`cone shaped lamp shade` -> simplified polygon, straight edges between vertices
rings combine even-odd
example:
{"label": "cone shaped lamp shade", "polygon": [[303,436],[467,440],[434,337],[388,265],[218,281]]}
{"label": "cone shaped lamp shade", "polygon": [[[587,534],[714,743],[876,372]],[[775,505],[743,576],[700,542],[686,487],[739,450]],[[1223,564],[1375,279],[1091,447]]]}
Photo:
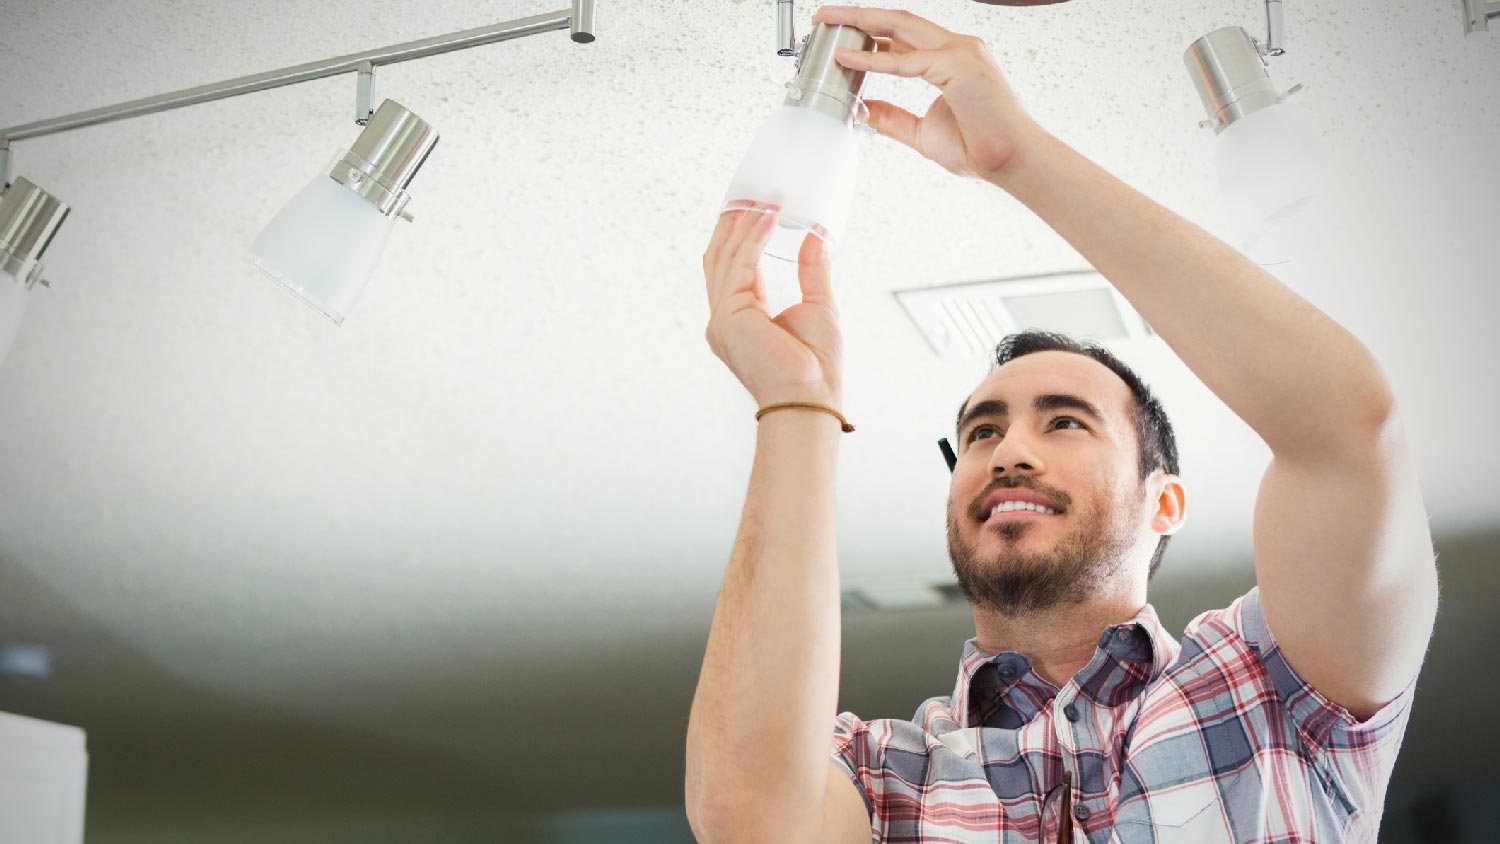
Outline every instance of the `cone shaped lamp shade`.
{"label": "cone shaped lamp shade", "polygon": [[1255,111],[1229,125],[1216,140],[1215,159],[1219,185],[1231,227],[1244,254],[1261,263],[1279,263],[1291,260],[1307,250],[1309,237],[1307,230],[1316,198],[1322,190],[1327,159],[1321,141],[1312,124],[1295,105],[1284,102]]}
{"label": "cone shaped lamp shade", "polygon": [[725,195],[723,212],[776,206],[780,223],[769,239],[765,254],[794,263],[807,232],[824,239],[827,251],[832,252],[844,230],[849,214],[858,163],[858,140],[854,124],[865,115],[860,95],[865,74],[846,69],[834,61],[835,48],[875,50],[875,41],[854,27],[816,25],[798,52],[798,73],[779,107],[759,128]]}
{"label": "cone shaped lamp shade", "polygon": [[438,134],[424,121],[392,100],[385,100],[369,121],[353,147],[317,175],[279,212],[255,240],[250,247],[253,265],[339,325],[362,293],[375,270],[395,222],[410,198],[405,189],[436,143]]}
{"label": "cone shaped lamp shade", "polygon": [[395,222],[395,217],[385,216],[363,198],[322,173],[302,189],[272,220],[251,245],[252,261],[257,268],[339,325],[363,291],[375,270]]}
{"label": "cone shaped lamp shade", "polygon": [[0,366],[4,360],[15,340],[26,309],[28,292],[23,285],[5,276],[0,276]]}
{"label": "cone shaped lamp shade", "polygon": [[778,225],[767,243],[765,254],[794,262],[804,238],[809,232],[824,239],[830,253],[846,227],[855,182],[859,150],[854,131],[827,114],[801,107],[781,106],[762,124],[733,178],[725,198],[724,211],[750,209],[769,205],[779,208]]}
{"label": "cone shaped lamp shade", "polygon": [[1261,263],[1279,263],[1291,259],[1308,244],[1303,230],[1309,219],[1308,211],[1320,189],[1327,159],[1315,128],[1272,82],[1257,44],[1242,27],[1224,27],[1194,41],[1184,54],[1185,64],[1217,136],[1214,153],[1219,184],[1234,242],[1251,258]]}

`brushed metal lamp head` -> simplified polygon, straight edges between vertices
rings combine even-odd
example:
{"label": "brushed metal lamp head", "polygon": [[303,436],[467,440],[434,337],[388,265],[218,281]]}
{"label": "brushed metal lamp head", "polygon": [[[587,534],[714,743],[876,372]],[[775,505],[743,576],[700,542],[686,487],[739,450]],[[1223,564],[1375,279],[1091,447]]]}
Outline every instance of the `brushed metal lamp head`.
{"label": "brushed metal lamp head", "polygon": [[43,271],[41,258],[71,210],[68,206],[23,177],[18,177],[0,196],[0,274],[28,289],[38,282],[50,286],[41,278]]}
{"label": "brushed metal lamp head", "polygon": [[1184,54],[1184,61],[1216,135],[1223,131],[1236,121],[1264,108],[1279,103],[1283,98],[1270,78],[1265,62],[1253,39],[1245,29],[1235,26],[1216,30],[1194,41]]}

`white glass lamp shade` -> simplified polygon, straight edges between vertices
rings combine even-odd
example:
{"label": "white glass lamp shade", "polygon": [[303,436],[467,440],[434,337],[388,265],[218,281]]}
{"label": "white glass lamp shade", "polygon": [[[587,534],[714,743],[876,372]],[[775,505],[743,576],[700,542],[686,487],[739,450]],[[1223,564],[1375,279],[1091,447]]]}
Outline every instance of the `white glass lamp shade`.
{"label": "white glass lamp shade", "polygon": [[26,286],[5,273],[0,273],[0,365],[2,365],[17,335],[26,310],[29,292]]}
{"label": "white glass lamp shade", "polygon": [[369,201],[329,177],[325,168],[282,209],[250,246],[254,265],[339,325],[371,279],[396,219],[382,214]]}
{"label": "white glass lamp shade", "polygon": [[747,209],[758,204],[779,207],[779,222],[766,247],[765,254],[794,263],[806,234],[810,232],[825,240],[825,249],[831,254],[846,225],[852,199],[858,161],[858,139],[852,127],[821,111],[793,106],[781,106],[761,125],[732,180],[725,198],[724,211]]}
{"label": "white glass lamp shade", "polygon": [[1247,256],[1262,263],[1278,263],[1291,260],[1308,245],[1305,229],[1309,219],[1309,211],[1322,188],[1327,160],[1321,140],[1310,121],[1294,106],[1285,102],[1265,107],[1234,121],[1217,138],[1215,154],[1218,178],[1228,220],[1238,245]]}

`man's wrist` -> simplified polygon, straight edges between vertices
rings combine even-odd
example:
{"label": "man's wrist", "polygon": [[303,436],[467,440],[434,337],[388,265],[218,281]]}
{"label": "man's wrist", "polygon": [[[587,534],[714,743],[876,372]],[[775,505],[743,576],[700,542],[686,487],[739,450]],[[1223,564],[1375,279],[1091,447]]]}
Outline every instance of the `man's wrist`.
{"label": "man's wrist", "polygon": [[756,421],[761,421],[764,417],[773,412],[794,410],[809,411],[823,414],[837,420],[842,431],[846,433],[851,433],[857,429],[835,408],[829,405],[821,403],[790,402],[788,403],[776,403],[762,407],[755,415]]}
{"label": "man's wrist", "polygon": [[1015,182],[1022,176],[1040,152],[1045,144],[1053,140],[1051,135],[1039,124],[1028,117],[1021,121],[1012,129],[1014,139],[1014,151],[1002,167],[987,176],[985,180],[1013,195]]}
{"label": "man's wrist", "polygon": [[818,409],[803,407],[784,407],[766,413],[757,420],[758,428],[762,436],[774,436],[781,433],[787,433],[798,436],[831,434],[836,438],[842,431],[843,423],[839,417]]}

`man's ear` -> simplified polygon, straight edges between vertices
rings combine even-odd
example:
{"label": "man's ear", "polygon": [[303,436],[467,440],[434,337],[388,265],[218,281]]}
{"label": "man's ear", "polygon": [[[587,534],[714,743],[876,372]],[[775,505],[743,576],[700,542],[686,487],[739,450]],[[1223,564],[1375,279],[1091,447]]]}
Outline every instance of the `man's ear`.
{"label": "man's ear", "polygon": [[1151,524],[1152,530],[1164,535],[1174,535],[1184,525],[1186,518],[1186,489],[1178,475],[1162,473],[1152,479],[1152,488],[1157,490],[1157,495],[1151,504],[1154,508]]}

